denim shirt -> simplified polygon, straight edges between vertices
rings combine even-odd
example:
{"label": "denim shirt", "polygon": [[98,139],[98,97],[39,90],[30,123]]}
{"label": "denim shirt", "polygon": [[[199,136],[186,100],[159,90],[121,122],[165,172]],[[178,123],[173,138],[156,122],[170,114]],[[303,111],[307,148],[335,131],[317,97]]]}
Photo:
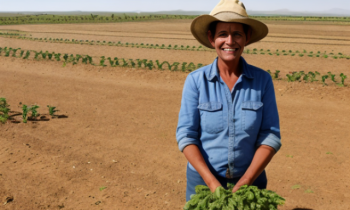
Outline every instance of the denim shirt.
{"label": "denim shirt", "polygon": [[[262,145],[267,145],[274,148],[276,152],[281,148],[280,136],[279,119],[274,89],[271,76],[265,71],[248,64],[241,56],[243,71],[231,92],[220,76],[217,65],[217,59],[211,64],[190,73],[187,77],[184,85],[180,111],[176,135],[178,146],[181,152],[187,146],[192,144],[198,146],[209,168],[215,174],[224,177],[228,171],[230,177],[234,178],[242,176],[251,164],[254,155],[257,148]],[[190,169],[195,170],[193,166],[189,163]]]}

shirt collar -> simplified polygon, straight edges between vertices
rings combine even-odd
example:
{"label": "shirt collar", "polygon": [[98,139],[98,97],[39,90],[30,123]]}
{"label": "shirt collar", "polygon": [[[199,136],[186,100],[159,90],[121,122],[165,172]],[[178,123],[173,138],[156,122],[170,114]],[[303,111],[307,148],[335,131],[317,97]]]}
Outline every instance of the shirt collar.
{"label": "shirt collar", "polygon": [[[218,58],[216,58],[212,64],[211,67],[206,70],[206,76],[209,81],[211,81],[216,77],[218,80],[220,77],[217,65]],[[249,71],[249,67],[247,63],[243,57],[241,55],[240,60],[242,62],[243,70],[242,75],[249,79],[254,79],[254,78],[251,71]]]}

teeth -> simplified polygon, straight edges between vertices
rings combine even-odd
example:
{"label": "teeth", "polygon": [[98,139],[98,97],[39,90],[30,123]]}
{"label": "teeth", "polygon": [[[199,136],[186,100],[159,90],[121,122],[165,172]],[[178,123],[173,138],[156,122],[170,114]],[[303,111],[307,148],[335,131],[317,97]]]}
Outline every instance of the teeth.
{"label": "teeth", "polygon": [[237,49],[224,49],[224,51],[232,51],[232,52],[236,50]]}

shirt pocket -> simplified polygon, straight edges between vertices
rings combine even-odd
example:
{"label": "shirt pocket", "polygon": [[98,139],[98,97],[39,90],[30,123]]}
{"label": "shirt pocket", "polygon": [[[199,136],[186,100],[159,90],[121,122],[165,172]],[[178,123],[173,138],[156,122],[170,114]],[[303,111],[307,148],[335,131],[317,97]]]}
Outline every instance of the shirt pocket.
{"label": "shirt pocket", "polygon": [[209,133],[214,134],[218,133],[224,129],[223,116],[223,112],[222,103],[218,102],[206,102],[208,103],[203,103],[199,104],[197,108],[200,110],[201,122],[201,129],[206,132]]}
{"label": "shirt pocket", "polygon": [[242,104],[242,112],[241,110],[242,116],[242,129],[246,131],[258,129],[260,129],[260,127],[262,119],[262,111],[263,103],[259,101],[244,101]]}

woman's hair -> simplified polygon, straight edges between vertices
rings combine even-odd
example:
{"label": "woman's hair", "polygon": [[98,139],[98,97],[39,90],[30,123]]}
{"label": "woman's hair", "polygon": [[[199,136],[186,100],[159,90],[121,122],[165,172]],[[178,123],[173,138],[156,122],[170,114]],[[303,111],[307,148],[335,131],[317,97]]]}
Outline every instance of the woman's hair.
{"label": "woman's hair", "polygon": [[[221,21],[215,21],[213,22],[209,25],[208,31],[209,30],[211,33],[213,39],[214,37],[216,32],[216,28],[217,24]],[[243,30],[246,36],[247,36],[248,31],[250,27],[251,26],[241,23],[243,27]]]}

